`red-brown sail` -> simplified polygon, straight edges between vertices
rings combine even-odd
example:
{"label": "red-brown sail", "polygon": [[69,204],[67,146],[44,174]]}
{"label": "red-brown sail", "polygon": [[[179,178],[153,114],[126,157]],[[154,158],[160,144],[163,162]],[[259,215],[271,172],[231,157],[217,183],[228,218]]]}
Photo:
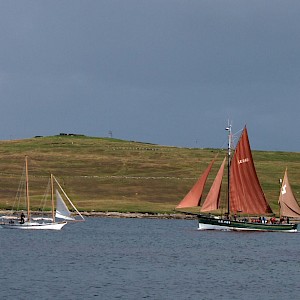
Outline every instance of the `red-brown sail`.
{"label": "red-brown sail", "polygon": [[247,214],[262,214],[271,213],[272,211],[266,200],[258,179],[253,160],[246,126],[245,126],[235,151],[235,153],[231,163],[230,172],[230,211],[235,212],[239,212]]}
{"label": "red-brown sail", "polygon": [[216,177],[204,202],[201,209],[202,212],[207,212],[211,211],[216,210],[219,208],[220,199],[220,195],[222,180],[225,166],[226,158],[227,157],[225,157],[217,174]]}
{"label": "red-brown sail", "polygon": [[205,171],[193,187],[180,203],[176,206],[176,209],[180,208],[193,207],[199,206],[203,192],[206,181],[215,159],[213,159]]}
{"label": "red-brown sail", "polygon": [[280,192],[279,200],[280,210],[280,216],[292,217],[299,218],[300,216],[300,208],[295,198],[288,180],[287,169],[286,169]]}

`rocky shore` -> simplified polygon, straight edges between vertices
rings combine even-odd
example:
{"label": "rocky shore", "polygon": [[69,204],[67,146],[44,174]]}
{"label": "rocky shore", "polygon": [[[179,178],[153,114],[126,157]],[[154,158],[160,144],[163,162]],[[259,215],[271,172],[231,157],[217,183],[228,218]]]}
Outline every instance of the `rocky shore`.
{"label": "rocky shore", "polygon": [[196,215],[181,213],[175,213],[171,214],[163,213],[145,213],[125,212],[83,212],[82,215],[89,217],[99,217],[120,218],[138,218],[159,219],[188,219],[193,220],[191,219],[196,219]]}

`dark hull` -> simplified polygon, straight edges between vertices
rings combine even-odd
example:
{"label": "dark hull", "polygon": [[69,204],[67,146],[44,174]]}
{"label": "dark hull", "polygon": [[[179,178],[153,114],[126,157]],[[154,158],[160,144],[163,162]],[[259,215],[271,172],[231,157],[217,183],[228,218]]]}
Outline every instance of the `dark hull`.
{"label": "dark hull", "polygon": [[283,232],[297,232],[297,224],[269,224],[249,222],[239,221],[234,221],[226,219],[222,219],[213,217],[198,215],[198,219],[199,225],[198,230],[221,230],[228,231],[226,230],[243,231],[262,231]]}

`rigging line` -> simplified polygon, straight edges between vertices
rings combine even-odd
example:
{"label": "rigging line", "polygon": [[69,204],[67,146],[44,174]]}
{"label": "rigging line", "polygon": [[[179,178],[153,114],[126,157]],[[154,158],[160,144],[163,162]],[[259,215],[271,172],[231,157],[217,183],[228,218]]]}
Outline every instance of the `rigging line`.
{"label": "rigging line", "polygon": [[26,207],[26,199],[25,194],[26,196],[25,185],[25,165],[24,165],[20,181],[19,180],[19,185],[17,191],[14,201],[13,205],[13,209],[19,210],[20,206],[21,199],[25,200],[24,201],[24,207]]}
{"label": "rigging line", "polygon": [[42,198],[40,202],[40,207],[42,207],[42,211],[44,214],[46,205],[48,203],[48,199],[50,194],[50,180],[48,180],[48,183],[46,187]]}

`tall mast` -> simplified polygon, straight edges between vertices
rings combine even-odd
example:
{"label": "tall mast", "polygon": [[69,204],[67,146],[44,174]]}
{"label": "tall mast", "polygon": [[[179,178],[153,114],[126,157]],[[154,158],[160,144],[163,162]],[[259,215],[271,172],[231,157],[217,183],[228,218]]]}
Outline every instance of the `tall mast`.
{"label": "tall mast", "polygon": [[226,131],[228,131],[228,163],[227,167],[228,171],[227,194],[227,213],[229,218],[230,212],[230,171],[231,157],[232,139],[232,126],[229,121],[228,123],[228,127],[226,127]]}
{"label": "tall mast", "polygon": [[29,187],[28,170],[28,157],[26,154],[25,159],[25,166],[26,182],[26,194],[27,210],[27,219],[29,223],[30,221],[30,217],[31,219],[30,212],[30,202],[29,191]]}
{"label": "tall mast", "polygon": [[53,224],[55,222],[55,218],[54,203],[54,191],[53,176],[51,172],[50,176],[51,188],[51,204],[52,216],[52,220]]}

